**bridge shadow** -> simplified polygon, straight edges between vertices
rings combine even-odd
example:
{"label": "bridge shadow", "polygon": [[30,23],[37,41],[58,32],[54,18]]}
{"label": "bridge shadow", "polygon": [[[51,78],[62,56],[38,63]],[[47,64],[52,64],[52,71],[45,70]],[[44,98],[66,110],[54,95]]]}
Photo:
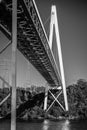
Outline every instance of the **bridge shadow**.
{"label": "bridge shadow", "polygon": [[[34,107],[34,106],[38,104],[38,105],[42,105],[41,104],[44,100],[44,96],[45,96],[44,92],[40,92],[42,93],[39,93],[33,96],[32,98],[28,98],[28,100],[20,104],[16,109],[16,117],[19,117],[24,111]],[[5,102],[7,101],[10,96],[11,98],[11,88],[10,90],[6,97],[0,102],[0,106]],[[4,78],[0,76],[0,78],[3,82],[3,86],[4,85],[6,84],[8,87],[12,88],[11,87],[7,81],[6,82]],[[11,117],[11,112],[8,113],[8,114],[3,117],[3,119],[10,119]],[[3,87],[4,89],[4,86]]]}
{"label": "bridge shadow", "polygon": [[[33,106],[37,105],[37,102],[40,106],[44,99],[44,93],[41,93],[36,95],[31,99],[27,99],[29,100],[23,103],[17,108],[16,109],[16,117],[18,117],[25,111],[29,109],[35,107]],[[10,119],[11,117],[11,112],[9,113],[5,116],[4,115],[3,119]]]}

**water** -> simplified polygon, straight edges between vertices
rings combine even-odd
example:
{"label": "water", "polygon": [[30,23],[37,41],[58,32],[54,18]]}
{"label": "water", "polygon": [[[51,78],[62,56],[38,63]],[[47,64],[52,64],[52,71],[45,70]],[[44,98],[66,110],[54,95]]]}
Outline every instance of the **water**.
{"label": "water", "polygon": [[[71,121],[67,120],[61,121],[53,121],[45,120],[42,122],[17,122],[17,130],[87,130],[87,120],[79,121]],[[10,130],[10,121],[1,121],[0,124],[0,130]]]}

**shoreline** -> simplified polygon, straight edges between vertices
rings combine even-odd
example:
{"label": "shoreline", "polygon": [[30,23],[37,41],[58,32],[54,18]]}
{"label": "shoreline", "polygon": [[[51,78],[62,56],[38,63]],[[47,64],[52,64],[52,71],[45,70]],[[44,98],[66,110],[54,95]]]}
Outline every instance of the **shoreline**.
{"label": "shoreline", "polygon": [[[54,121],[59,121],[66,120],[75,121],[84,120],[85,119],[86,121],[87,118],[76,117],[74,116],[65,117],[63,116],[55,117],[51,115],[48,115],[48,117],[40,117],[40,116],[33,118],[27,118],[29,119],[23,118],[18,118],[15,120],[22,122],[22,121],[26,122],[30,121],[29,122],[39,121],[43,121],[47,119],[47,120]],[[0,117],[0,121],[9,120],[11,120],[11,118],[8,118]]]}

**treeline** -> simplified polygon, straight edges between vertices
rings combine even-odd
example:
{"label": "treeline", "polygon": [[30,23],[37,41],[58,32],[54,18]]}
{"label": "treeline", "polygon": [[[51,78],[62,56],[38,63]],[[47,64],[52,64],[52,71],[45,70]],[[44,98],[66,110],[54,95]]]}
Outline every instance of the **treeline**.
{"label": "treeline", "polygon": [[[41,103],[39,102],[44,102],[40,99],[42,98],[43,100],[44,96],[44,93],[43,95],[44,88],[42,87],[37,88],[39,89],[35,88],[33,92],[34,85],[32,89],[32,87],[27,89],[25,89],[18,87],[17,90],[17,101],[16,99],[17,103],[16,101],[17,107],[17,108],[21,106],[20,105],[25,103],[29,101],[30,108],[28,107],[29,108],[27,111],[27,109],[22,113],[21,113],[20,117],[21,115],[21,117],[25,115],[25,113],[29,111],[31,113],[30,111],[34,109],[36,110],[36,108],[40,107],[40,105]],[[11,96],[1,105],[0,106],[0,117],[4,117],[5,116],[9,113],[11,112]],[[8,88],[2,88],[4,89],[0,89],[0,103],[10,92],[11,94],[11,87],[10,89]],[[32,106],[36,107],[34,108],[30,107]],[[41,95],[39,98],[38,95]]]}
{"label": "treeline", "polygon": [[[19,87],[17,90],[17,107],[18,107],[22,104],[29,100],[36,100],[35,106],[34,104],[33,107],[30,107],[23,112],[19,117],[19,118],[28,120],[29,119],[40,118],[44,118],[44,117],[48,118],[52,117],[55,118],[59,118],[60,116],[64,118],[74,119],[83,118],[87,118],[87,81],[82,79],[79,79],[76,84],[71,85],[67,87],[67,94],[68,100],[69,110],[68,112],[64,112],[58,104],[59,103],[55,102],[54,103],[50,110],[47,113],[43,111],[44,101],[43,99],[42,101],[41,98],[44,99],[43,97],[45,90],[46,89],[42,86],[43,87],[36,87],[35,89],[35,86],[31,87],[31,89],[29,88],[26,90]],[[7,101],[0,106],[0,116],[3,117],[8,113],[11,111],[11,98],[9,97]],[[12,91],[7,88],[3,88],[5,89],[0,89],[0,101],[10,92]],[[48,108],[54,99],[51,95],[52,94],[48,93]],[[60,103],[64,106],[64,103],[63,94],[61,94],[58,99]],[[56,96],[58,95],[59,91],[57,90],[51,90],[52,93]],[[36,99],[34,97],[34,96],[39,94],[40,92],[42,95],[42,96]],[[41,101],[40,103],[40,99]]]}
{"label": "treeline", "polygon": [[[66,118],[66,117],[70,119],[77,119],[81,118],[79,119],[87,118],[87,81],[83,79],[79,79],[76,84],[71,85],[67,87],[67,94],[68,100],[69,110],[68,112],[64,112],[60,107],[58,104],[58,103],[55,102],[54,106],[52,107],[48,113],[56,117],[60,117],[59,116]],[[59,98],[60,103],[64,106],[64,102],[63,95],[62,93],[61,96]],[[50,102],[52,97],[49,97],[49,102]],[[56,92],[56,95],[58,95],[58,92]]]}
{"label": "treeline", "polygon": [[82,79],[79,79],[76,84],[70,85],[67,90],[68,97],[69,107],[69,114],[70,116],[74,116],[78,118],[87,118],[87,81]]}

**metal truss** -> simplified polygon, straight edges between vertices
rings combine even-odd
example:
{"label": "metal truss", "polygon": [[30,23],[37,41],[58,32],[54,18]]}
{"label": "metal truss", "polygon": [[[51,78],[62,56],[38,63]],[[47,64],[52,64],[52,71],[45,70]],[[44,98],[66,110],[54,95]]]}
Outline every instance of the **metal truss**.
{"label": "metal truss", "polygon": [[[61,107],[63,111],[66,111],[66,107],[65,109],[64,106],[60,103],[58,99],[61,94],[63,93],[61,85],[59,89],[54,87],[55,88],[50,88],[48,83],[46,83],[45,93],[44,104],[44,111],[48,112],[54,104],[56,101],[60,107],[60,109]],[[48,105],[47,107],[48,97],[48,93],[50,93],[54,100],[53,101],[48,108]],[[59,91],[58,95],[56,97],[55,94],[52,93],[51,90],[55,90],[54,89]]]}
{"label": "metal truss", "polygon": [[[42,75],[46,80],[51,88],[52,87],[56,87],[62,86],[64,96],[65,106],[66,110],[68,110],[68,106],[67,99],[65,84],[63,69],[62,61],[60,57],[61,57],[61,49],[58,50],[59,54],[59,58],[61,74],[61,78],[60,76],[56,62],[54,57],[52,51],[49,46],[49,42],[44,28],[42,22],[36,5],[34,0],[10,0],[4,0],[6,4],[6,7],[7,11],[5,12],[9,17],[7,18],[3,17],[3,13],[0,20],[0,28],[3,32],[9,39],[11,42],[12,40],[12,103],[11,125],[11,130],[16,130],[16,48],[24,55],[27,60],[31,62],[34,66]],[[60,94],[56,97],[49,91],[55,100],[62,108],[64,110],[63,106],[61,104],[57,99],[58,98]],[[57,27],[56,33],[57,43],[59,42],[59,36],[58,29]],[[55,30],[58,25],[57,24],[57,17],[55,14],[55,24],[53,23],[55,26]],[[45,104],[44,108],[48,107]],[[53,102],[50,107],[55,103]],[[59,48],[61,48],[59,43]],[[3,51],[4,51],[6,47],[5,47]],[[57,37],[58,34],[58,39]]]}
{"label": "metal truss", "polygon": [[[2,80],[3,84],[3,88],[5,84],[7,85],[10,90],[11,87],[7,81],[6,82],[4,78],[0,76],[0,80]],[[11,93],[9,93],[0,103],[0,107],[11,95]]]}
{"label": "metal truss", "polygon": [[0,107],[6,100],[7,102],[7,99],[11,96],[10,92],[0,103]]}
{"label": "metal truss", "polygon": [[[44,28],[42,22],[36,5],[34,1],[35,0],[18,0],[17,5],[18,3],[17,10],[17,47],[22,54],[31,62],[34,66],[42,75],[50,85],[50,87],[54,87],[61,85],[61,80],[59,74],[57,65],[54,57],[52,51],[49,46],[49,42]],[[11,24],[12,18],[12,2],[11,0],[7,1],[5,0],[9,15],[9,19],[10,23],[6,22],[4,19],[0,21],[1,25],[0,27],[6,36],[11,40],[12,36],[11,33],[12,27],[11,29],[12,22]]]}
{"label": "metal truss", "polygon": [[48,112],[52,106],[53,106],[56,101],[63,110],[64,112],[65,110],[65,109],[62,104],[58,101],[58,97],[62,94],[62,92],[61,90],[57,96],[56,98],[50,90],[49,91],[51,95],[54,99],[54,100],[51,104],[47,109],[46,112]]}

